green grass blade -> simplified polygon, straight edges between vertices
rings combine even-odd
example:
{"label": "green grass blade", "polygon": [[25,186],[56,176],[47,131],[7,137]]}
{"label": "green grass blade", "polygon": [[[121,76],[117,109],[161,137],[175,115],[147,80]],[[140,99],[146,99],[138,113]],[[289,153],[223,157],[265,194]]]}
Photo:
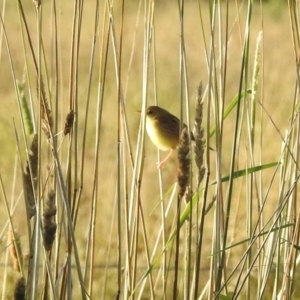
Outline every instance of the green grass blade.
{"label": "green grass blade", "polygon": [[[239,99],[239,94],[234,97],[226,109],[225,109],[223,117],[223,120],[226,119],[226,118],[237,104],[240,98],[244,97],[245,96],[245,92],[244,90],[241,94],[241,96]],[[210,130],[210,137],[214,135],[216,131],[216,126],[212,126],[212,128]],[[251,94],[252,92],[249,88],[246,92],[247,94]]]}

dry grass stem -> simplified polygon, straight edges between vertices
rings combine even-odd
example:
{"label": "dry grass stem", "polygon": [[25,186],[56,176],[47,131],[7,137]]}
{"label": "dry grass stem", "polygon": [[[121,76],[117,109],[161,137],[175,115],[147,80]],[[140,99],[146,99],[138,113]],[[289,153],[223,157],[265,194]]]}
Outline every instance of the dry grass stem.
{"label": "dry grass stem", "polygon": [[47,251],[51,249],[56,233],[57,225],[55,222],[55,217],[57,210],[55,204],[55,194],[54,190],[51,190],[48,194],[44,209],[43,218],[43,240],[44,246]]}
{"label": "dry grass stem", "polygon": [[[18,237],[17,233],[13,234],[12,229],[9,232],[8,238],[9,244],[9,251],[11,259],[12,259],[13,267],[16,271],[20,272],[21,268],[20,264],[18,263],[22,264],[21,246],[19,237]],[[18,258],[18,252],[19,254],[19,259]],[[14,239],[15,236],[15,241]],[[20,262],[19,260],[20,259]]]}
{"label": "dry grass stem", "polygon": [[37,8],[39,8],[41,4],[41,0],[33,0],[33,4],[34,4],[37,10],[39,9]]}
{"label": "dry grass stem", "polygon": [[213,206],[216,200],[216,196],[213,196],[213,198],[211,202],[209,203],[208,204],[206,208],[205,209],[204,215],[205,214],[206,215],[210,210]]}

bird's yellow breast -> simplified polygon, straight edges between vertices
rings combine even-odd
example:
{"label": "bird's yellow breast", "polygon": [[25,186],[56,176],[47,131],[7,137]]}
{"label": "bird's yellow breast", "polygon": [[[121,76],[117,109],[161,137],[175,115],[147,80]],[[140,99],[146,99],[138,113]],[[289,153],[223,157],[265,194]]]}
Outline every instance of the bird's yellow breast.
{"label": "bird's yellow breast", "polygon": [[166,133],[165,131],[161,130],[159,124],[158,126],[157,120],[151,118],[147,118],[146,123],[146,129],[149,136],[151,140],[160,150],[165,151],[176,148],[178,144],[178,136],[173,137],[167,134]]}

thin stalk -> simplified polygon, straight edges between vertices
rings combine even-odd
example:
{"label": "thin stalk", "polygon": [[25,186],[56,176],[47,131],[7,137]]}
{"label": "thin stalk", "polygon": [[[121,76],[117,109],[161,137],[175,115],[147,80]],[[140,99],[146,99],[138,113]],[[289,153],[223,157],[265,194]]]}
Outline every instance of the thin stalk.
{"label": "thin stalk", "polygon": [[[243,50],[242,62],[240,74],[239,91],[239,96],[240,100],[243,88],[243,82],[247,83],[246,78],[247,80],[247,59],[249,55],[250,24],[252,13],[252,0],[248,1],[248,10],[246,24],[244,43]],[[240,115],[241,107],[242,103],[239,100],[237,104],[236,115],[236,119],[234,131],[234,135],[232,145],[233,145],[232,150],[230,168],[230,174],[233,174],[235,168],[238,138],[238,133],[241,120]],[[223,244],[222,245],[223,249],[226,249],[228,231],[229,227],[229,219],[231,207],[232,200],[233,186],[233,179],[231,175],[229,182],[228,192],[227,197],[227,205],[225,210],[226,214],[224,228]],[[216,291],[219,291],[221,284],[221,273],[223,270],[223,264],[225,257],[225,251],[223,251],[221,255],[221,261],[222,263],[218,270],[218,281],[216,285]]]}
{"label": "thin stalk", "polygon": [[[39,179],[37,183],[36,211],[34,228],[32,238],[31,251],[31,255],[33,258],[31,261],[34,266],[33,272],[31,276],[33,282],[28,282],[29,291],[28,292],[28,299],[36,299],[38,293],[39,273],[39,264],[40,256],[39,252],[40,242],[40,236],[41,224],[40,220],[41,212],[41,197],[42,199],[41,183]],[[41,88],[42,83],[41,64],[41,42],[42,38],[41,34],[42,30],[42,4],[36,8],[37,16],[37,28],[37,60],[38,72],[37,76],[38,86],[38,98],[40,106],[44,105],[42,104],[42,92]],[[38,128],[39,132],[39,136],[41,136],[41,114],[39,114],[39,126]],[[38,169],[41,169],[41,155],[38,155]],[[38,144],[38,151],[40,154],[41,144],[41,140],[39,137]],[[40,175],[38,178],[41,179]]]}

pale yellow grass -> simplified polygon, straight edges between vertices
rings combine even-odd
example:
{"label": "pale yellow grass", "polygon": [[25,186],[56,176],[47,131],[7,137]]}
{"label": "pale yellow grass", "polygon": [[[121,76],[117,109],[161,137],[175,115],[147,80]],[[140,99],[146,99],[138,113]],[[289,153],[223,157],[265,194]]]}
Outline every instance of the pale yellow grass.
{"label": "pale yellow grass", "polygon": [[[257,98],[263,105],[282,135],[288,126],[295,84],[295,69],[287,9],[283,8],[279,18],[269,14],[267,5],[264,14],[263,76],[263,90],[260,88]],[[102,267],[105,263],[116,192],[117,150],[117,93],[113,59],[111,53],[109,58],[104,100],[100,148],[98,213],[96,228],[96,258],[95,265],[99,267],[96,273],[96,280],[101,281],[103,277]],[[157,63],[157,88],[159,105],[167,108],[175,114],[179,114],[180,89],[179,82],[179,29],[178,8],[170,3],[155,7],[155,35]],[[125,97],[131,141],[134,155],[140,116],[134,112],[141,108],[143,42],[143,16],[138,25],[133,59],[128,79],[127,74],[135,28],[137,5],[131,2],[126,9],[122,64],[122,85],[127,87]],[[19,115],[5,47],[2,44],[2,52],[0,72],[0,97],[1,101],[0,118],[0,143],[1,147],[0,168],[8,195],[11,196],[16,144],[12,120],[16,121],[18,134],[21,136]],[[200,81],[206,86],[208,79],[204,48],[197,5],[191,1],[186,4],[185,36],[192,119],[196,87]],[[78,217],[77,238],[81,256],[85,254],[87,223],[90,213],[94,164],[95,126],[98,64],[96,62],[92,90],[92,99],[89,114],[88,131],[82,199]],[[149,248],[152,249],[161,223],[159,207],[150,215],[154,208],[159,202],[159,189],[156,165],[156,150],[147,137],[146,141],[145,164],[142,186],[142,200],[149,240]],[[61,121],[62,131],[65,117],[68,111],[70,45],[71,37],[72,7],[64,2],[59,8],[59,29],[61,72],[59,98],[62,104]],[[240,74],[242,41],[244,29],[244,13],[240,14],[241,28],[236,17],[236,9],[232,2],[230,24],[230,34],[228,50],[228,69],[226,87],[226,100],[227,104],[237,94]],[[80,44],[79,83],[78,88],[79,108],[77,119],[79,127],[78,137],[81,141],[87,86],[87,79],[93,22],[93,5],[89,1],[85,3],[85,11]],[[6,18],[7,30],[17,78],[22,79],[24,67],[24,56],[21,46],[20,30],[15,12],[14,4],[8,4]],[[281,138],[268,117],[263,111],[263,131],[262,162],[266,163],[278,160],[281,147]],[[245,204],[244,179],[235,182],[234,206],[237,210],[232,212],[233,235],[232,240],[237,241],[245,237]],[[234,113],[224,122],[223,159],[223,171],[225,176],[229,172],[230,154],[233,136]],[[261,29],[261,17],[258,5],[254,10],[252,23],[249,67],[252,68],[256,37]],[[50,12],[49,3],[45,3],[43,19],[43,37],[47,59],[50,63]],[[164,191],[166,192],[176,181],[176,159],[174,155],[163,170]],[[22,228],[26,228],[25,223],[24,203],[21,199],[13,216],[19,232],[22,237]],[[116,279],[116,219],[112,234],[112,247],[109,263],[112,267],[108,276]],[[212,224],[207,224],[205,232],[203,267],[208,267],[211,241]],[[154,104],[152,67],[149,75],[149,104]],[[242,169],[246,167],[247,152],[242,143],[240,159],[238,165]],[[33,33],[35,24],[35,14],[31,5],[26,12]],[[207,40],[209,42],[208,10],[205,4],[203,13]],[[268,209],[272,213],[272,199],[277,197],[277,189],[274,185],[269,200]],[[21,193],[19,172],[18,176],[14,202]],[[273,171],[267,171],[263,182],[267,188]],[[0,229],[6,222],[5,215],[0,211]],[[115,6],[117,35],[119,11]],[[171,229],[172,217],[167,219],[167,228]],[[214,179],[214,165],[210,179]],[[67,147],[66,139],[61,152]],[[214,189],[210,188],[210,195],[214,195]],[[213,215],[210,211],[208,219],[213,219]],[[143,255],[144,249],[142,245],[139,250]],[[109,290],[115,291],[114,286],[109,286]],[[98,44],[96,57],[100,54]],[[210,142],[214,148],[214,137]],[[33,81],[34,73],[30,71]],[[256,156],[257,164],[261,164]],[[141,260],[146,259],[141,254]],[[32,95],[36,97],[35,90]]]}

